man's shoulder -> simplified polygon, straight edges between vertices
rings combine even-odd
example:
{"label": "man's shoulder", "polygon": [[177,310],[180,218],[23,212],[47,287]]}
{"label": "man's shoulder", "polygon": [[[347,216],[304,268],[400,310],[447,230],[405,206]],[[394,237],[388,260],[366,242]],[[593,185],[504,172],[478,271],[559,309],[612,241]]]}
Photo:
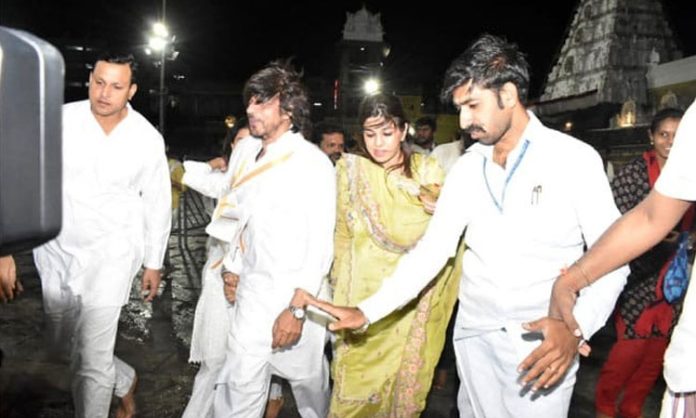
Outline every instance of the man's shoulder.
{"label": "man's shoulder", "polygon": [[79,101],[76,101],[63,104],[62,109],[63,119],[71,120],[70,118],[78,116],[85,116],[90,114],[90,107],[89,100],[83,100]]}
{"label": "man's shoulder", "polygon": [[327,155],[314,144],[302,137],[300,137],[295,144],[294,150],[301,159],[303,163],[311,164],[325,170],[329,169],[333,170],[333,165]]}
{"label": "man's shoulder", "polygon": [[139,130],[141,133],[146,134],[154,139],[164,140],[163,139],[160,133],[141,113],[129,106],[128,110],[129,114],[128,116],[129,122],[134,128]]}
{"label": "man's shoulder", "polygon": [[542,125],[541,135],[532,139],[536,142],[539,142],[544,148],[554,153],[561,153],[558,156],[570,154],[574,155],[574,158],[599,158],[598,152],[590,145],[582,140],[563,132]]}

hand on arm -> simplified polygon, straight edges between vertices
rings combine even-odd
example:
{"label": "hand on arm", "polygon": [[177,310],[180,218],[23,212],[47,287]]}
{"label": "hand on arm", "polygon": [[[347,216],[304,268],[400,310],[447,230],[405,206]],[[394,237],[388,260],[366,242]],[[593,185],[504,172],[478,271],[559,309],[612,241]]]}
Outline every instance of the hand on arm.
{"label": "hand on arm", "polygon": [[541,332],[544,337],[543,343],[525,358],[518,368],[519,373],[526,371],[521,381],[525,386],[534,382],[531,390],[536,391],[542,388],[548,388],[556,383],[562,378],[573,361],[578,350],[578,346],[581,340],[572,334],[569,328],[560,320],[547,317],[522,325],[527,330],[533,332]]}
{"label": "hand on arm", "polygon": [[662,240],[680,219],[691,203],[667,197],[653,190],[644,201],[616,221],[607,230],[578,261],[556,280],[553,287],[548,315],[554,318],[561,318],[576,335],[582,334],[573,313],[578,292],[613,270],[638,256]]}
{"label": "hand on arm", "polygon": [[218,170],[223,172],[227,171],[227,162],[224,158],[220,157],[216,157],[216,158],[209,160],[208,163],[211,167],[214,170]]}
{"label": "hand on arm", "polygon": [[239,281],[239,276],[236,274],[228,271],[224,271],[222,275],[223,280],[224,284],[224,294],[228,302],[233,303],[236,301],[236,294],[237,288]]}
{"label": "hand on arm", "polygon": [[142,279],[141,292],[142,296],[145,301],[150,302],[154,300],[158,293],[159,287],[161,280],[161,273],[159,269],[153,269],[145,268],[142,275]]}
{"label": "hand on arm", "polygon": [[320,309],[336,318],[337,321],[329,324],[328,328],[332,331],[347,330],[357,330],[363,328],[367,324],[369,324],[368,320],[360,309],[349,307],[336,306],[328,302],[315,298],[308,294],[307,304]]}

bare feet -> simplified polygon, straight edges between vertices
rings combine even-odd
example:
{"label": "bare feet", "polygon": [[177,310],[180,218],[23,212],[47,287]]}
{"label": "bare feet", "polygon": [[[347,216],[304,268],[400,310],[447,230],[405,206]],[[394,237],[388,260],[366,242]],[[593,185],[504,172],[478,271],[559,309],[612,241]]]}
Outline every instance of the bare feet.
{"label": "bare feet", "polygon": [[285,400],[281,397],[276,399],[270,399],[268,400],[265,413],[264,418],[277,418],[279,415]]}
{"label": "bare feet", "polygon": [[131,386],[127,394],[120,398],[120,403],[116,411],[116,418],[132,418],[135,416],[136,408],[134,394],[137,384],[137,375],[135,375]]}

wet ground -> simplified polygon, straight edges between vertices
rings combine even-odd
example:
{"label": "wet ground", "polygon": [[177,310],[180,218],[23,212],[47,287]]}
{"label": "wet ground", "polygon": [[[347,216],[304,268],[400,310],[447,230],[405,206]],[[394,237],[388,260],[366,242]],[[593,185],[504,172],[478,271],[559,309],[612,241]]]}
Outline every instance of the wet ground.
{"label": "wet ground", "polygon": [[[186,404],[197,368],[187,363],[189,342],[195,304],[200,288],[198,276],[205,254],[205,235],[202,229],[205,219],[199,202],[189,201],[187,237],[176,234],[170,240],[169,266],[160,297],[151,305],[133,298],[123,312],[116,349],[117,355],[136,368],[139,376],[139,385],[136,394],[139,418],[180,417]],[[40,284],[33,265],[30,254],[21,254],[17,260],[25,291],[19,299],[8,305],[0,305],[0,346],[5,354],[0,373],[0,418],[48,418],[71,417],[73,413],[70,395],[67,366],[49,358],[49,351],[43,339],[43,321]],[[613,339],[611,329],[605,329],[594,338],[592,356],[582,361],[571,406],[570,418],[594,418],[594,386]],[[444,390],[432,391],[423,418],[449,418],[456,401],[456,376],[452,365]],[[661,380],[651,394],[642,414],[646,418],[657,417],[664,384]],[[286,401],[280,416],[291,418],[298,417],[289,389],[285,387]]]}

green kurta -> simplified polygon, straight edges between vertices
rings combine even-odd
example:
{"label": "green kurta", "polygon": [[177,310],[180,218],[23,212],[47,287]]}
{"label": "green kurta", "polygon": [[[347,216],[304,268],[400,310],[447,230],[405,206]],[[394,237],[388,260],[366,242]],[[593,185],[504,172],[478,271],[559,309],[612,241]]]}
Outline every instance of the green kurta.
{"label": "green kurta", "polygon": [[[337,335],[335,360],[333,365],[334,385],[329,417],[418,417],[422,411],[431,385],[433,373],[443,347],[447,325],[457,298],[461,253],[461,247],[456,262],[451,260],[434,280],[414,301],[371,326],[365,334],[345,332]],[[433,159],[415,153],[411,158],[412,180],[395,172],[388,173],[381,167],[362,157],[346,154],[337,164],[338,198],[334,264],[331,275],[335,305],[355,306],[379,289],[384,278],[392,274],[401,256],[415,245],[424,232],[430,219],[418,197],[420,185],[443,184],[444,173]]]}

